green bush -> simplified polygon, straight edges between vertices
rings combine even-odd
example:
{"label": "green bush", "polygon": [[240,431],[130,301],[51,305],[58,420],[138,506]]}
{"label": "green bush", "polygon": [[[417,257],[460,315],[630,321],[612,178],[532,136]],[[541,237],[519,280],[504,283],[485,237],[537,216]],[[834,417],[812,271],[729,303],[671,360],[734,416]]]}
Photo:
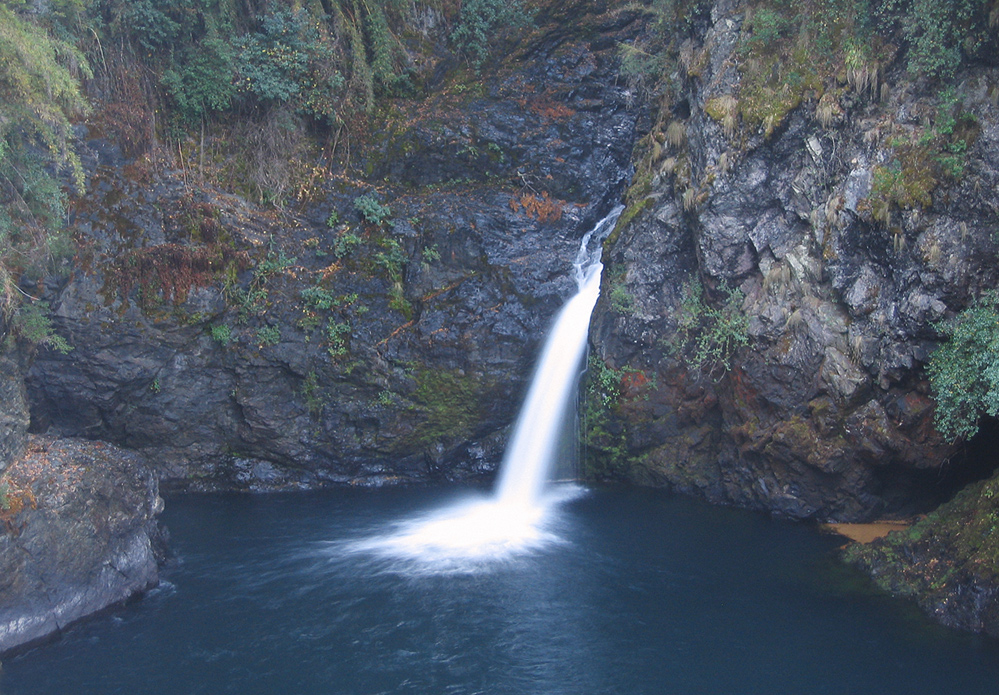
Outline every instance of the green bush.
{"label": "green bush", "polygon": [[351,254],[362,243],[362,239],[356,234],[349,232],[343,232],[336,237],[333,247],[333,253],[339,259],[343,258]]}
{"label": "green bush", "polygon": [[277,345],[281,339],[281,333],[278,326],[266,326],[257,330],[257,341],[260,347]]}
{"label": "green bush", "polygon": [[999,292],[991,291],[976,301],[954,318],[938,327],[948,339],[930,357],[927,369],[936,404],[935,420],[937,429],[946,437],[952,440],[971,437],[978,431],[978,420],[982,414],[999,416],[999,312]]}
{"label": "green bush", "polygon": [[457,24],[450,37],[452,44],[465,55],[476,69],[480,68],[489,55],[493,41],[507,30],[525,27],[531,23],[533,15],[520,0],[465,0],[462,4]]}
{"label": "green bush", "polygon": [[237,91],[232,66],[236,55],[231,45],[218,38],[207,38],[183,53],[181,58],[172,63],[162,74],[160,81],[182,118],[190,122],[197,121],[209,113],[225,111],[231,107]]}
{"label": "green bush", "polygon": [[701,283],[694,279],[685,286],[684,295],[677,318],[678,329],[673,342],[670,346],[674,354],[685,359],[689,370],[699,372],[706,369],[711,373],[730,370],[732,359],[739,348],[748,344],[749,317],[742,310],[744,295],[738,288],[732,289],[722,286],[721,291],[726,296],[720,306],[714,306],[707,300]]}
{"label": "green bush", "polygon": [[988,38],[990,1],[986,0],[867,0],[876,6],[874,13],[877,17],[882,31],[900,30],[902,35],[909,45],[908,58],[908,70],[913,74],[948,79],[962,61],[962,52],[974,53]]}
{"label": "green bush", "polygon": [[62,354],[67,354],[73,349],[65,339],[54,331],[49,316],[49,306],[46,301],[24,302],[12,317],[11,323],[16,333],[33,344],[45,346]]}
{"label": "green bush", "polygon": [[333,321],[331,320],[328,324],[326,329],[327,349],[330,356],[334,359],[338,359],[348,354],[348,346],[347,342],[351,329],[349,323]]}
{"label": "green bush", "polygon": [[232,341],[232,332],[230,326],[226,324],[219,324],[209,327],[211,338],[223,346],[229,345]]}
{"label": "green bush", "polygon": [[390,238],[386,238],[380,244],[384,250],[377,252],[374,256],[374,260],[375,264],[384,269],[393,282],[398,283],[402,282],[402,269],[408,259],[402,246],[396,239]]}
{"label": "green bush", "polygon": [[293,11],[273,7],[260,18],[260,30],[246,35],[237,40],[238,71],[241,77],[240,86],[264,101],[291,101],[300,91],[300,87],[309,65],[309,48],[318,40],[315,31],[303,10]]}
{"label": "green bush", "polygon": [[373,193],[367,193],[355,199],[354,204],[355,209],[359,212],[364,220],[373,225],[377,226],[381,226],[386,223],[391,216],[392,212],[389,206],[381,204],[377,199]]}

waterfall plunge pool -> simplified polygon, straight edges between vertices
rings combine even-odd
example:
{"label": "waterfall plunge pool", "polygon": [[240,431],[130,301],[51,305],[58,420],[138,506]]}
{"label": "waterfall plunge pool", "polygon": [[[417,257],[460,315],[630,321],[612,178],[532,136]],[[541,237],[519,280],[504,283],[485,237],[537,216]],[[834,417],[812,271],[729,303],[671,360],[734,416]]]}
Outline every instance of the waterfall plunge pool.
{"label": "waterfall plunge pool", "polygon": [[850,586],[860,579],[831,559],[840,539],[819,534],[814,528],[744,511],[718,508],[660,491],[609,487],[575,492],[549,508],[538,540],[506,555],[460,565],[415,563],[363,544],[395,536],[402,523],[487,493],[433,488],[328,491],[257,496],[219,495],[174,497],[163,514],[177,558],[163,571],[164,584],[144,598],[70,628],[60,639],[4,662],[0,676],[2,695],[208,694],[359,695],[380,693],[469,694],[828,694],[994,694],[999,677],[999,642],[938,627],[903,603]]}

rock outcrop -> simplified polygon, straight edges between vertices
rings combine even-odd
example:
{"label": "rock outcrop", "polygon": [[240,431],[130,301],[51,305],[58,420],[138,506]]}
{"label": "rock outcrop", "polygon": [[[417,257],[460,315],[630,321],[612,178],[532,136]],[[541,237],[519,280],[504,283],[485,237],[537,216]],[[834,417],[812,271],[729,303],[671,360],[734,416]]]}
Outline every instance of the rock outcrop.
{"label": "rock outcrop", "polygon": [[600,475],[671,487],[718,502],[768,510],[797,519],[852,520],[924,511],[937,502],[930,482],[956,449],[933,429],[934,406],[922,368],[940,337],[935,326],[997,281],[995,229],[999,223],[997,108],[989,94],[996,68],[980,64],[962,69],[953,94],[957,117],[968,125],[961,177],[922,182],[929,190],[919,203],[895,204],[900,193],[884,182],[913,156],[904,143],[929,141],[944,131],[938,90],[905,74],[901,58],[882,66],[877,91],[846,77],[815,104],[805,93],[800,104],[752,123],[738,100],[751,98],[742,34],[747,2],[718,2],[682,47],[667,104],[646,140],[644,173],[629,192],[629,219],[606,249],[609,273],[592,332],[595,352],[621,383],[609,409],[591,399],[590,457]]}
{"label": "rock outcrop", "polygon": [[138,456],[103,443],[32,437],[25,454],[14,460],[0,478],[0,620],[0,653],[51,636],[72,622],[120,602],[158,583],[158,559],[163,545],[155,516],[162,510],[157,481]]}
{"label": "rock outcrop", "polygon": [[946,625],[960,629],[999,636],[999,541],[994,532],[999,506],[999,479],[994,478],[973,484],[960,491],[954,499],[944,504],[906,530],[892,532],[868,545],[852,544],[843,550],[843,559],[869,573],[878,586],[891,594],[914,601],[927,613]]}
{"label": "rock outcrop", "polygon": [[523,47],[482,75],[455,69],[425,99],[392,102],[367,133],[351,142],[350,167],[338,159],[326,161],[301,198],[278,212],[194,183],[188,171],[143,171],[144,162],[126,159],[112,142],[90,138],[85,159],[92,190],[73,213],[81,248],[75,276],[49,286],[56,328],[75,348],[70,356],[40,355],[28,378],[36,431],[101,439],[144,452],[163,480],[183,489],[269,489],[339,483],[379,484],[387,481],[468,478],[493,471],[546,325],[573,286],[569,274],[578,238],[618,200],[631,175],[630,157],[640,109],[617,75],[617,44],[640,31],[642,16],[631,10],[609,10],[600,3],[577,2],[537,18],[538,27]]}

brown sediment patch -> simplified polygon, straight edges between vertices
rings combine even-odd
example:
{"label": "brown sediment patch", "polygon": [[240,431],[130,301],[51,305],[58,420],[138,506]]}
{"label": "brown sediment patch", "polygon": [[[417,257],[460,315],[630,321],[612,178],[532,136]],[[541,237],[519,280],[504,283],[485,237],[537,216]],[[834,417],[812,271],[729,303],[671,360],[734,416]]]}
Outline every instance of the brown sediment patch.
{"label": "brown sediment patch", "polygon": [[889,532],[908,528],[913,522],[906,520],[886,520],[867,523],[833,523],[821,525],[822,530],[841,535],[853,541],[865,544],[882,537],[886,536]]}

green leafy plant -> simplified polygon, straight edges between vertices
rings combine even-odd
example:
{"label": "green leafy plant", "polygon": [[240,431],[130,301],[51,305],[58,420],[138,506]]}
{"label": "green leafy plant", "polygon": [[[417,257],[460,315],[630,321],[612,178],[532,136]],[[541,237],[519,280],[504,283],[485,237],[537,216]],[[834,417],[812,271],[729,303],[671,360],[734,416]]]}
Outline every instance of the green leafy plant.
{"label": "green leafy plant", "polygon": [[686,284],[683,297],[677,317],[677,332],[670,347],[675,356],[685,358],[689,371],[715,373],[720,370],[726,372],[731,369],[731,361],[737,349],[748,344],[749,317],[741,310],[745,295],[737,288],[720,288],[724,298],[719,306],[712,305],[707,299],[701,282],[695,279]]}
{"label": "green leafy plant", "polygon": [[374,256],[374,261],[376,265],[384,269],[392,281],[398,283],[402,281],[402,269],[408,259],[399,241],[393,238],[385,238],[381,243],[383,250],[378,252]]}
{"label": "green leafy plant", "polygon": [[423,263],[429,264],[438,262],[442,258],[439,250],[437,244],[429,246],[423,248],[422,255]]}
{"label": "green leafy plant", "polygon": [[241,87],[265,101],[288,101],[298,95],[309,64],[309,47],[317,38],[304,10],[292,11],[272,6],[270,10],[260,18],[260,30],[243,36],[237,42],[238,69]]}
{"label": "green leafy plant", "polygon": [[217,324],[210,327],[209,331],[212,338],[214,340],[223,346],[229,345],[233,340],[231,327],[227,324]]}
{"label": "green leafy plant", "polygon": [[68,354],[73,348],[65,339],[54,331],[49,315],[49,306],[46,301],[24,302],[12,317],[11,323],[15,332],[33,344],[45,346],[62,354]]}
{"label": "green leafy plant", "polygon": [[256,335],[258,345],[262,347],[277,345],[281,340],[281,334],[279,326],[266,326],[258,329]]}
{"label": "green leafy plant", "polygon": [[931,386],[936,402],[935,420],[937,429],[948,439],[970,438],[977,432],[979,419],[982,415],[999,416],[999,292],[993,290],[984,295],[956,316],[938,327],[947,339],[930,357],[927,368]]}
{"label": "green leafy plant", "polygon": [[464,54],[475,68],[479,70],[490,54],[492,45],[500,38],[512,30],[528,26],[533,21],[533,13],[519,0],[465,0],[462,4],[457,24],[450,36],[451,44]]}
{"label": "green leafy plant", "polygon": [[328,324],[326,329],[327,351],[330,356],[334,359],[338,359],[343,357],[348,354],[348,348],[347,339],[351,330],[350,324],[345,322],[340,322],[331,320]]}
{"label": "green leafy plant", "polygon": [[355,209],[359,212],[364,220],[375,226],[381,226],[387,222],[391,216],[392,212],[389,206],[381,204],[373,194],[369,193],[361,196],[355,199],[354,204]]}
{"label": "green leafy plant", "polygon": [[363,240],[357,235],[353,233],[345,231],[337,236],[334,242],[333,249],[333,254],[339,259],[343,258],[351,254],[357,248],[361,245]]}
{"label": "green leafy plant", "polygon": [[310,370],[304,379],[301,386],[301,392],[307,408],[313,417],[319,416],[325,403],[317,374],[314,370]]}

